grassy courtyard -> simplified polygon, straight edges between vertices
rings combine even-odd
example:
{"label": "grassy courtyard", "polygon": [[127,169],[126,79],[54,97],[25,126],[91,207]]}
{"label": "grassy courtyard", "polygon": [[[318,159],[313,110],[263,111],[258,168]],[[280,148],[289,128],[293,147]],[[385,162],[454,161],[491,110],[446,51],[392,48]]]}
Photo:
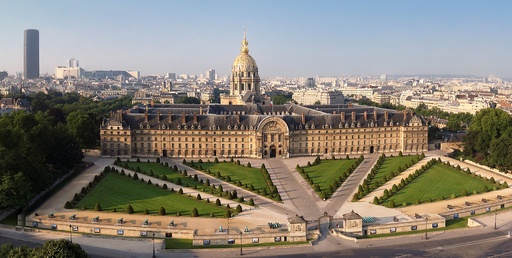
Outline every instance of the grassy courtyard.
{"label": "grassy courtyard", "polygon": [[[389,175],[398,171],[399,167],[404,168],[405,168],[405,164],[413,164],[415,160],[419,160],[419,157],[415,155],[410,155],[412,156],[407,155],[409,156],[402,156],[386,157],[383,164],[380,167],[377,173],[373,179],[371,180],[370,184],[374,182],[380,182],[380,185],[384,183],[388,180],[392,178],[393,177],[389,177]],[[385,179],[386,174],[388,177],[386,181]]]}
{"label": "grassy courtyard", "polygon": [[228,162],[221,162],[217,163],[211,162],[200,163],[204,170],[208,170],[209,169],[212,173],[219,172],[221,173],[222,177],[230,177],[232,181],[237,182],[241,180],[242,184],[253,185],[255,190],[260,190],[267,189],[270,193],[270,189],[262,173],[259,168],[251,168],[244,166],[238,165]]}
{"label": "grassy courtyard", "polygon": [[440,163],[437,163],[399,190],[384,202],[385,206],[391,201],[395,202],[396,206],[400,206],[404,203],[410,204],[427,202],[447,199],[453,196],[458,197],[462,196],[464,191],[469,195],[473,193],[473,191],[480,193],[488,189],[493,189],[494,184],[461,172],[454,168]]}
{"label": "grassy courtyard", "polygon": [[[359,160],[355,158],[351,159],[325,160],[321,160],[318,164],[304,167],[304,174],[302,174],[305,178],[313,187],[315,191],[322,198],[328,198],[351,173],[351,168],[355,168],[359,164]],[[326,196],[322,196],[324,192]]]}
{"label": "grassy courtyard", "polygon": [[[75,207],[85,207],[89,209],[94,209],[96,203],[100,204],[103,211],[112,211],[113,207],[119,212],[125,212],[128,204],[132,205],[135,213],[142,214],[145,209],[149,210],[150,214],[158,214],[159,209],[162,205],[166,210],[167,214],[174,215],[180,212],[182,216],[190,216],[195,207],[198,211],[200,216],[209,216],[211,212],[217,217],[224,217],[227,208],[223,207],[215,206],[215,200],[211,203],[196,200],[195,198],[180,194],[138,181],[128,177],[114,173],[108,173],[94,188],[79,201]],[[232,213],[237,213],[233,209]]]}

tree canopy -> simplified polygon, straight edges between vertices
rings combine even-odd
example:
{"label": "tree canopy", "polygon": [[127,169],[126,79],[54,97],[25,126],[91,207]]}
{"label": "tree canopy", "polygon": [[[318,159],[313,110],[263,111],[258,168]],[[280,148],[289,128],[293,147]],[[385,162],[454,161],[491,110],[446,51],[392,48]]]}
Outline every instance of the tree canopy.
{"label": "tree canopy", "polygon": [[180,97],[177,101],[178,104],[200,104],[200,100],[198,98],[194,97]]}
{"label": "tree canopy", "polygon": [[70,257],[81,258],[88,258],[89,256],[82,248],[79,244],[73,243],[68,240],[64,239],[58,240],[50,240],[44,243],[42,247],[29,248],[23,245],[15,248],[12,244],[4,244],[0,246],[0,257],[9,258],[27,257],[42,258],[50,257],[55,258],[66,258]]}
{"label": "tree canopy", "polygon": [[489,108],[480,110],[475,116],[470,126],[467,134],[464,140],[464,156],[473,157],[476,161],[493,167],[497,167],[503,170],[512,169],[512,116],[502,110],[498,109]]}

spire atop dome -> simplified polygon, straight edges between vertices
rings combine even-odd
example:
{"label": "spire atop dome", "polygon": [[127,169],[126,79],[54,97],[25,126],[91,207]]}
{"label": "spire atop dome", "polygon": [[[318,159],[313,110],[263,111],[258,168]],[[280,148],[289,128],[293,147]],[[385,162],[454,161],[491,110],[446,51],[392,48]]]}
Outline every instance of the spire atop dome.
{"label": "spire atop dome", "polygon": [[244,35],[242,43],[241,53],[246,54],[248,54],[249,50],[248,47],[248,43],[246,39],[246,31],[244,28]]}

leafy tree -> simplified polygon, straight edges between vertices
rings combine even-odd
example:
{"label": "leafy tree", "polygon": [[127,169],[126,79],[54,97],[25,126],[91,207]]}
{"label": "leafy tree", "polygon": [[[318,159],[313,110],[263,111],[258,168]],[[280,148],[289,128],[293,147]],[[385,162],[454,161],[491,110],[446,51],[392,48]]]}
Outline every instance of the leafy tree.
{"label": "leafy tree", "polygon": [[84,111],[79,110],[72,112],[68,115],[66,120],[68,126],[70,130],[73,134],[78,140],[80,144],[81,148],[91,148],[95,146],[96,140],[99,134],[99,127],[95,126],[93,115],[89,115]]}
{"label": "leafy tree", "polygon": [[31,190],[30,183],[22,172],[20,172],[12,176],[8,175],[4,175],[1,180],[0,185],[0,207],[25,207],[32,196]]}
{"label": "leafy tree", "polygon": [[70,257],[81,258],[86,258],[90,256],[83,250],[79,244],[73,243],[66,239],[60,239],[58,240],[50,240],[45,242],[41,248],[35,248],[32,257],[37,258],[44,258],[48,257],[57,258],[66,258]]}

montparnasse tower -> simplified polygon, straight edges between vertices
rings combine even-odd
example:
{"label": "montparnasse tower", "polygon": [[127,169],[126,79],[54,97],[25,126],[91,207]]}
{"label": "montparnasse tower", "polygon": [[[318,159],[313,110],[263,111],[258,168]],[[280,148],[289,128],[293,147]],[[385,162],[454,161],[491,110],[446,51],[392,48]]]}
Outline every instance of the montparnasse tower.
{"label": "montparnasse tower", "polygon": [[246,34],[244,29],[244,36],[242,42],[241,41],[242,46],[239,54],[234,61],[232,67],[232,73],[230,81],[230,95],[235,96],[241,96],[246,101],[247,101],[246,97],[251,97],[248,95],[252,95],[252,101],[257,101],[260,94],[260,78],[258,72],[258,67],[253,57],[249,53],[248,42],[246,38]]}

